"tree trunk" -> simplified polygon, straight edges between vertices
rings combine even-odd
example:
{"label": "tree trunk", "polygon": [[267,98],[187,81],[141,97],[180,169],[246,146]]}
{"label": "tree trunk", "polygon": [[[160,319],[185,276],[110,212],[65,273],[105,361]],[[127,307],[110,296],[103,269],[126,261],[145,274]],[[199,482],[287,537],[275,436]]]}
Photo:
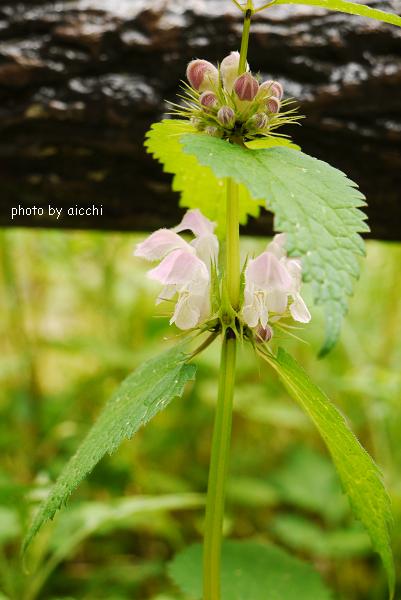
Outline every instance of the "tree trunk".
{"label": "tree trunk", "polygon": [[[199,56],[216,62],[240,45],[241,15],[228,0],[171,0],[148,2],[140,0],[90,0],[9,2],[0,3],[0,220],[2,226],[23,226],[131,230],[146,230],[175,224],[179,218],[178,198],[170,189],[170,177],[162,174],[160,165],[147,156],[143,148],[143,136],[153,121],[160,119],[166,109],[165,99],[174,100],[188,60]],[[248,61],[266,77],[280,79],[287,94],[296,98],[306,119],[290,131],[303,150],[345,171],[367,196],[372,237],[401,240],[401,29],[320,9],[292,5],[275,7],[255,17]],[[103,216],[65,216],[67,207],[88,207],[103,206]],[[249,223],[248,233],[271,233],[271,216],[265,213],[260,221]],[[11,216],[11,209],[44,207],[44,216]],[[47,216],[47,205],[65,208],[61,218]],[[377,6],[396,13],[396,1],[384,0]]]}

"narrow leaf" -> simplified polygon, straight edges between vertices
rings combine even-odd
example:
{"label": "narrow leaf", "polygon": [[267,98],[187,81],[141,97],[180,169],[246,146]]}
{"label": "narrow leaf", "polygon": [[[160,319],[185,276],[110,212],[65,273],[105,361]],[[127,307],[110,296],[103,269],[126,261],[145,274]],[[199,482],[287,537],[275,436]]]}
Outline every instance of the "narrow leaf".
{"label": "narrow leaf", "polygon": [[279,349],[277,356],[263,353],[263,357],[277,372],[291,395],[311,418],[328,447],[355,516],[362,522],[369,534],[374,548],[380,555],[387,573],[391,599],[394,595],[395,575],[390,539],[390,529],[392,522],[391,505],[378,468],[368,453],[366,452],[348,426],[344,418],[327,397],[311,380],[299,364],[288,354],[283,349]]}
{"label": "narrow leaf", "polygon": [[[332,600],[333,596],[328,588],[324,584],[320,576],[311,566],[288,554],[275,546],[253,542],[243,542],[227,541],[223,543],[221,575],[221,600],[299,600]],[[202,545],[194,545],[185,549],[175,557],[169,567],[169,574],[185,595],[194,600],[200,600],[202,596]]]}
{"label": "narrow leaf", "polygon": [[298,4],[312,6],[316,6],[330,10],[369,18],[401,27],[401,17],[381,10],[372,8],[366,5],[347,1],[348,0],[277,0],[276,4]]}
{"label": "narrow leaf", "polygon": [[288,249],[290,254],[302,257],[304,280],[312,283],[316,303],[324,306],[326,314],[326,338],[322,353],[328,352],[338,339],[342,318],[347,310],[347,296],[352,293],[354,281],[359,275],[358,256],[364,253],[364,245],[359,233],[370,230],[365,222],[366,217],[359,207],[365,206],[364,197],[355,184],[340,171],[325,163],[292,148],[280,147],[253,150],[202,134],[185,134],[180,139],[186,153],[195,156],[200,164],[211,169],[217,178],[232,177],[237,183],[242,184],[256,201],[264,201],[266,208],[275,214],[275,230],[287,232],[288,238]]}
{"label": "narrow leaf", "polygon": [[76,453],[70,460],[62,472],[49,496],[40,507],[22,545],[24,553],[40,528],[47,520],[52,519],[55,513],[67,500],[69,496],[83,478],[87,476],[106,453],[112,453],[124,440],[132,437],[140,427],[147,424],[155,415],[166,407],[173,399],[182,395],[186,383],[194,378],[196,367],[192,364],[187,364],[186,346],[181,344],[148,361],[127,377],[106,405]]}

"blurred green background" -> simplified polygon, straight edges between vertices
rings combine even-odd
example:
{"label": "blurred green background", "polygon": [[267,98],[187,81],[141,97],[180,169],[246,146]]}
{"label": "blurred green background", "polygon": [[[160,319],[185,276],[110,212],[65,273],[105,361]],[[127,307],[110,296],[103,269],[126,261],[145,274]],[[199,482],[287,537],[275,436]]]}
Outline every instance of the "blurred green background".
{"label": "blurred green background", "polygon": [[[206,487],[220,344],[216,343],[197,359],[199,367],[197,381],[189,386],[183,399],[176,401],[114,455],[103,460],[73,496],[69,504],[38,537],[23,570],[19,556],[21,538],[34,509],[86,433],[100,409],[122,378],[142,361],[163,349],[177,335],[154,304],[157,288],[145,276],[146,265],[131,256],[134,245],[143,235],[14,230],[1,233],[0,358],[0,600],[73,600],[175,600],[182,599],[166,574],[166,563],[187,544],[201,539],[203,520],[203,497]],[[334,598],[344,600],[383,600],[387,597],[384,573],[363,530],[353,519],[323,444],[307,419],[291,401],[273,373],[245,347],[241,349],[236,395],[230,479],[225,529],[228,536],[270,541],[313,563],[334,591]],[[367,258],[338,347],[323,361],[315,357],[323,336],[321,315],[314,309],[312,324],[297,333],[306,343],[288,339],[284,343],[348,418],[352,428],[382,469],[392,500],[395,520],[394,551],[398,568],[401,562],[401,294],[401,245],[367,242]],[[267,240],[243,239],[243,252],[261,251]]]}

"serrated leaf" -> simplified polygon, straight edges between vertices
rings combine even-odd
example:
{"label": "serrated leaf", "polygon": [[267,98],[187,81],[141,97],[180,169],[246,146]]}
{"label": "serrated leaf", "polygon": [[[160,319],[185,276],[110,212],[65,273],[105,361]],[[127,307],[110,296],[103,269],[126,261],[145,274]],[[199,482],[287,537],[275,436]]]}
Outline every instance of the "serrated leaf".
{"label": "serrated leaf", "polygon": [[401,27],[401,17],[381,10],[372,8],[366,5],[347,1],[348,0],[277,0],[276,4],[299,4],[319,7],[334,11],[342,12],[347,14],[356,15],[369,18]]}
{"label": "serrated leaf", "polygon": [[295,150],[301,150],[301,148],[291,140],[287,138],[271,137],[264,137],[262,138],[253,140],[245,142],[245,146],[250,149],[258,149],[278,147],[286,147],[291,148]]}
{"label": "serrated leaf", "polygon": [[342,318],[347,309],[347,296],[352,293],[354,281],[359,276],[359,266],[357,256],[364,253],[364,245],[359,233],[370,230],[365,222],[366,215],[358,208],[365,205],[364,196],[342,172],[319,160],[291,148],[278,147],[266,149],[251,150],[210,136],[198,134],[183,134],[180,139],[186,153],[195,156],[200,164],[210,168],[218,178],[230,177],[247,188],[252,197],[258,201],[265,200],[266,208],[275,214],[275,230],[287,232],[288,238],[288,249],[290,254],[302,257],[304,280],[312,283],[316,303],[324,305],[326,314],[326,337],[322,355],[330,350],[339,336]]}
{"label": "serrated leaf", "polygon": [[[184,152],[180,141],[183,134],[194,133],[194,129],[188,122],[170,119],[153,124],[147,135],[145,146],[156,159],[163,164],[165,172],[174,174],[172,189],[180,193],[180,206],[188,208],[199,208],[204,215],[217,224],[216,233],[220,236],[224,233],[226,220],[226,183],[224,178],[216,178],[210,168],[201,165],[196,158]],[[260,207],[264,202],[255,203],[244,186],[240,186],[239,195],[239,223],[245,225],[249,216],[259,217]]]}
{"label": "serrated leaf", "polygon": [[130,439],[140,427],[146,425],[155,415],[166,407],[173,399],[182,395],[186,383],[194,378],[196,366],[186,363],[187,356],[185,344],[181,344],[148,361],[127,377],[119,387],[106,405],[74,456],[69,461],[59,477],[49,496],[40,507],[27,534],[23,543],[23,553],[25,551],[40,528],[46,521],[53,518],[55,513],[67,500],[69,496],[83,478],[87,476],[106,453],[112,453],[126,439]]}
{"label": "serrated leaf", "polygon": [[[289,555],[282,550],[271,545],[252,542],[241,542],[227,541],[223,543],[221,577],[221,600],[266,600],[267,596],[269,600],[330,600],[334,597],[311,566]],[[186,549],[175,557],[169,567],[170,575],[179,588],[193,600],[200,600],[202,596],[202,545],[194,545]]]}
{"label": "serrated leaf", "polygon": [[370,536],[373,547],[380,555],[387,573],[391,599],[394,595],[395,577],[394,566],[390,538],[390,530],[392,518],[390,501],[383,483],[380,471],[368,453],[366,452],[348,426],[344,418],[327,397],[310,379],[300,365],[280,347],[276,358],[272,355],[263,355],[277,372],[291,395],[311,418],[327,446],[340,477],[343,488],[348,497],[355,516],[362,522]]}

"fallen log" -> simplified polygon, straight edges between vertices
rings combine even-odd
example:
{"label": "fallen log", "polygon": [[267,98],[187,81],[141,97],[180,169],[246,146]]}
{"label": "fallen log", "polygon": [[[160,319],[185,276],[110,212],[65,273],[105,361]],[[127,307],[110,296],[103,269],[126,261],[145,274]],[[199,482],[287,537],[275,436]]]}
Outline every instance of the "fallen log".
{"label": "fallen log", "polygon": [[[84,0],[11,2],[7,0],[0,5],[0,225],[127,230],[147,230],[176,223],[180,214],[176,194],[170,191],[170,179],[143,150],[143,137],[152,122],[161,118],[166,109],[166,100],[174,100],[187,62],[197,56],[217,61],[239,46],[242,16],[228,0],[168,0],[149,3],[139,0]],[[373,238],[401,240],[401,30],[366,19],[300,6],[277,6],[255,17],[249,55],[250,64],[259,68],[262,75],[281,80],[288,95],[296,98],[306,119],[290,132],[306,152],[332,163],[358,182],[369,201],[368,211]],[[261,234],[271,233],[272,219],[267,212],[259,221],[250,223],[247,232]],[[93,206],[102,207],[102,216],[86,213],[67,216],[68,207],[89,208]],[[398,0],[385,0],[369,4],[394,12],[401,12]],[[45,214],[10,216],[15,208],[43,207]],[[63,218],[48,215],[47,206],[63,208]]]}

